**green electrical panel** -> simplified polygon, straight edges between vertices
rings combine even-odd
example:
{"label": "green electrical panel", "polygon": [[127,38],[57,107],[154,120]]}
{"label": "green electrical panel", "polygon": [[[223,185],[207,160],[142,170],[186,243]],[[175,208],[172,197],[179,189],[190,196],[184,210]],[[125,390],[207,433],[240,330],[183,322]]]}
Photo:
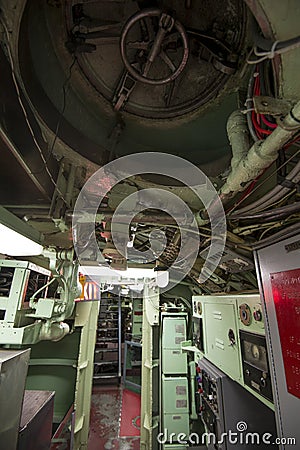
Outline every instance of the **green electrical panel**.
{"label": "green electrical panel", "polygon": [[170,445],[164,448],[172,450],[178,449],[183,450],[187,446],[182,446],[179,440],[183,436],[188,436],[190,428],[189,411],[189,388],[187,374],[188,370],[186,353],[181,353],[181,343],[187,339],[187,329],[186,314],[170,314],[164,313],[162,317],[161,353],[162,357],[161,392],[162,396],[161,411],[162,411],[161,418],[162,419],[161,430],[164,434],[165,438],[165,443]]}
{"label": "green electrical panel", "polygon": [[229,300],[225,303],[218,302],[204,303],[206,346],[206,357],[231,377],[236,380],[240,380],[242,376],[241,361],[241,357],[239,347],[239,332],[238,330],[235,312],[236,312],[235,304]]}
{"label": "green electrical panel", "polygon": [[140,322],[133,322],[132,325],[132,339],[135,341],[140,341],[142,336],[142,321]]}
{"label": "green electrical panel", "polygon": [[181,352],[181,343],[186,340],[186,316],[179,317],[177,314],[176,317],[168,316],[163,316],[162,339],[162,372],[169,375],[176,374],[187,374],[187,355]]}
{"label": "green electrical panel", "polygon": [[243,385],[243,376],[242,361],[240,343],[240,330],[248,331],[257,334],[265,335],[264,324],[264,320],[261,301],[259,294],[248,295],[196,296],[193,297],[193,316],[194,320],[202,320],[203,326],[203,333],[201,333],[203,339],[204,353],[206,358],[217,366],[233,379]]}
{"label": "green electrical panel", "polygon": [[247,296],[243,296],[237,297],[237,313],[239,325],[239,329],[251,332],[252,333],[265,335],[264,319],[262,307],[262,303],[259,295],[249,295]]}
{"label": "green electrical panel", "polygon": [[142,337],[143,312],[143,303],[142,299],[138,298],[132,300],[132,340],[135,341],[140,342]]}
{"label": "green electrical panel", "polygon": [[187,372],[187,357],[184,353],[183,355],[180,350],[173,350],[165,349],[163,353],[162,360],[163,373],[168,374],[186,374]]}
{"label": "green electrical panel", "polygon": [[[189,420],[189,415],[186,413],[176,413],[172,414],[163,414],[163,422],[165,433],[167,437],[167,441],[176,443],[176,441],[181,435],[189,436],[190,431]],[[171,446],[172,450],[174,449],[174,446]]]}
{"label": "green electrical panel", "polygon": [[[1,287],[0,298],[0,319],[1,323],[0,344],[10,344],[15,345],[34,342],[39,332],[41,325],[40,321],[36,321],[37,317],[31,317],[33,310],[30,306],[30,300],[35,292],[39,292],[38,299],[46,295],[47,289],[40,289],[48,283],[51,273],[50,271],[27,261],[5,260],[0,260],[0,283]],[[49,302],[54,302],[49,299],[42,298],[42,301],[38,303],[40,308],[49,313]],[[44,303],[45,307],[41,307]]]}
{"label": "green electrical panel", "polygon": [[187,378],[181,377],[166,377],[162,376],[162,391],[164,412],[183,413],[189,413],[188,394],[188,382]]}

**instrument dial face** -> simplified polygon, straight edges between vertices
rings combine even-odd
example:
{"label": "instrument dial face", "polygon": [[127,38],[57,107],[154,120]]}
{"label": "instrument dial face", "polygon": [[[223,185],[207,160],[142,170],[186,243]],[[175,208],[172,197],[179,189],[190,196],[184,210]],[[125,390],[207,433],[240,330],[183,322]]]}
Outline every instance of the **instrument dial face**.
{"label": "instrument dial face", "polygon": [[251,348],[251,350],[253,357],[257,360],[261,359],[260,358],[260,351],[258,346],[254,344],[253,344]]}
{"label": "instrument dial face", "polygon": [[240,319],[245,326],[249,326],[251,322],[251,310],[248,304],[244,303],[245,304],[240,305],[239,310]]}

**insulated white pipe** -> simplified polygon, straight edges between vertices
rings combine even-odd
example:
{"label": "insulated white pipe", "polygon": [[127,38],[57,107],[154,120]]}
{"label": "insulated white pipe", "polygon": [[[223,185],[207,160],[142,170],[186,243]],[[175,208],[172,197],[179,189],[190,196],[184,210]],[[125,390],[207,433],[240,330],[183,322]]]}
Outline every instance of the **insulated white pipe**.
{"label": "insulated white pipe", "polygon": [[[234,211],[234,215],[238,215],[254,211],[255,212],[261,211],[282,199],[290,190],[290,189],[283,186],[279,184],[275,186],[272,190],[267,193],[262,197],[248,205],[242,208],[240,208]],[[300,180],[300,162],[298,162],[296,166],[286,175],[285,179],[296,185]]]}
{"label": "insulated white pipe", "polygon": [[[234,166],[225,183],[222,187],[220,193],[221,199],[232,196],[236,193],[245,189],[248,183],[254,179],[267,167],[276,160],[278,151],[288,143],[300,129],[300,103],[299,101],[284,118],[276,129],[263,141],[259,141],[255,142],[246,155]],[[234,145],[232,149],[233,154],[245,154],[244,149],[237,149]],[[232,141],[232,137],[228,137]]]}
{"label": "insulated white pipe", "polygon": [[240,111],[236,109],[229,117],[227,121],[227,133],[230,143],[232,150],[232,154],[231,165],[232,171],[236,169],[238,165],[241,161],[247,155],[250,145],[249,136],[249,132],[246,115]]}

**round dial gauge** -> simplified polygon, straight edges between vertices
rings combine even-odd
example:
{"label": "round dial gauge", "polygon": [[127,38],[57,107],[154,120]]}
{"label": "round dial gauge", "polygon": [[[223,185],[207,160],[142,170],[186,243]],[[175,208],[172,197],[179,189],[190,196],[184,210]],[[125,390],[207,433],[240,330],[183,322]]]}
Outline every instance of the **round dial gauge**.
{"label": "round dial gauge", "polygon": [[245,304],[240,305],[239,310],[240,318],[242,322],[245,326],[249,326],[251,322],[251,310],[248,304],[244,303]]}
{"label": "round dial gauge", "polygon": [[253,344],[251,348],[251,352],[253,357],[257,360],[261,359],[260,358],[260,354],[259,347],[257,345]]}

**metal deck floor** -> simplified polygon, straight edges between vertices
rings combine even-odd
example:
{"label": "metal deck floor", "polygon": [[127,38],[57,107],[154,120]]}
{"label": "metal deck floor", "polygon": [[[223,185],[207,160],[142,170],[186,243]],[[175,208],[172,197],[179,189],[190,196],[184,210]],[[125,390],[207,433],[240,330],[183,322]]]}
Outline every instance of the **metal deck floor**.
{"label": "metal deck floor", "polygon": [[93,389],[91,407],[90,426],[90,430],[88,446],[88,450],[139,450],[140,446],[140,437],[119,437],[120,427],[120,414],[122,402],[122,396],[123,388],[119,386],[109,385],[104,385],[102,386],[94,386]]}

